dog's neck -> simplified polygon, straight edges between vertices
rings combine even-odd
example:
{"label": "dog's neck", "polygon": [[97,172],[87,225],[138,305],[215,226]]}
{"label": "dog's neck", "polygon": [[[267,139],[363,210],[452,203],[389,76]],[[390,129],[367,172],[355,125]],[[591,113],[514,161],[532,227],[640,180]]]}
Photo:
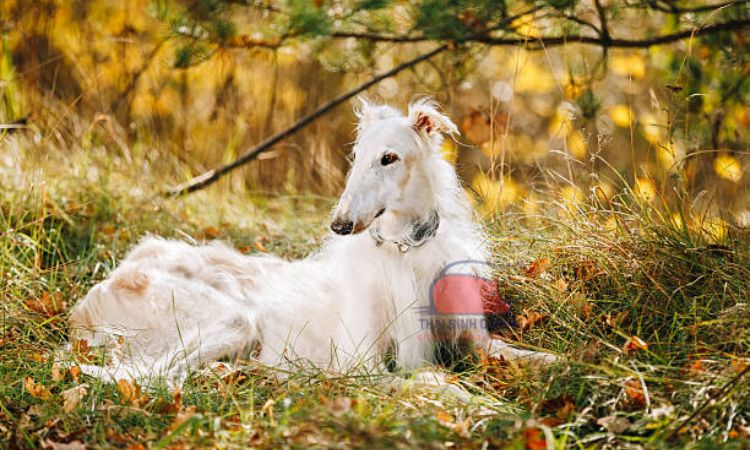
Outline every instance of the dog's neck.
{"label": "dog's neck", "polygon": [[437,209],[433,209],[428,216],[411,222],[411,226],[409,232],[400,239],[395,240],[384,237],[379,226],[372,226],[369,230],[371,236],[378,247],[386,243],[393,244],[403,253],[415,248],[422,246],[436,235],[440,224],[440,215]]}

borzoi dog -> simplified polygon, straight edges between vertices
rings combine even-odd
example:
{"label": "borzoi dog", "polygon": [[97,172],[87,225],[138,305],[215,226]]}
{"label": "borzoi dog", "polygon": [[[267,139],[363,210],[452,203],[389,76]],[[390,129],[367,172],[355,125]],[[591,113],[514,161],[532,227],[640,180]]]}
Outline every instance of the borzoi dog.
{"label": "borzoi dog", "polygon": [[[151,237],[134,247],[111,276],[94,287],[71,313],[72,337],[112,348],[110,364],[82,366],[86,373],[103,378],[134,379],[146,384],[157,375],[180,381],[191,368],[223,358],[243,355],[252,348],[261,364],[278,367],[304,366],[340,372],[362,367],[372,370],[387,366],[383,355],[389,354],[397,367],[407,370],[422,367],[435,357],[434,321],[425,321],[420,314],[430,308],[430,288],[445,265],[458,261],[475,262],[463,270],[483,279],[491,276],[485,262],[488,256],[485,233],[472,219],[472,211],[451,164],[441,158],[440,145],[444,134],[457,134],[457,127],[429,101],[412,102],[406,116],[392,107],[376,105],[363,101],[353,153],[354,159],[344,192],[333,213],[332,234],[315,254],[300,261],[288,261],[272,256],[248,256],[218,242],[199,246]],[[469,337],[476,346],[511,359],[522,357],[550,359],[551,355],[517,349],[489,336],[485,328],[452,327],[449,338]],[[483,302],[482,293],[468,293],[469,303]],[[453,321],[475,325],[482,321]]]}

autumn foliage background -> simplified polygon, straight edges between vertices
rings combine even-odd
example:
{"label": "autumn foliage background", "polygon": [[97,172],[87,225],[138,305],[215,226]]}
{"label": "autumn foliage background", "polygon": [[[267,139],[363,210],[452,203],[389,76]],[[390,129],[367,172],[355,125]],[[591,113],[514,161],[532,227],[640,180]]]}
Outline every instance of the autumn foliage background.
{"label": "autumn foliage background", "polygon": [[[24,121],[40,143],[53,140],[63,147],[82,135],[84,148],[105,147],[115,157],[170,161],[169,179],[186,178],[231,159],[334,96],[430,47],[432,43],[376,43],[354,38],[327,39],[325,16],[356,22],[347,8],[390,31],[426,25],[410,23],[414,14],[431,21],[429,2],[415,13],[409,3],[374,5],[292,2],[287,7],[289,19],[261,1],[251,6],[218,1],[177,2],[138,0],[134,1],[42,2],[5,1],[3,5],[3,53],[0,119],[5,123]],[[369,91],[370,97],[402,106],[419,94],[434,97],[459,124],[463,136],[444,147],[488,213],[509,208],[537,211],[540,201],[555,195],[570,203],[583,202],[594,191],[609,197],[629,185],[643,201],[676,205],[675,196],[698,201],[682,214],[689,222],[711,219],[719,230],[730,224],[744,227],[750,219],[745,176],[748,124],[747,37],[737,32],[647,49],[605,51],[595,46],[570,45],[531,52],[520,47],[472,46],[457,49],[384,81]],[[352,101],[282,144],[234,177],[234,185],[256,190],[336,194],[342,185],[353,125]],[[612,2],[614,33],[626,37],[646,29],[657,35],[676,30],[675,20],[649,12],[638,16]],[[549,32],[550,23],[531,14],[515,19],[514,29],[530,41]],[[692,19],[700,24],[747,7],[729,6]],[[590,21],[593,11],[579,6],[577,14]],[[300,28],[299,39],[280,40]]]}
{"label": "autumn foliage background", "polygon": [[[429,447],[556,448],[689,447],[744,446],[750,434],[747,387],[750,198],[749,185],[750,12],[747,1],[607,0],[256,1],[252,0],[5,0],[0,3],[0,255],[0,447],[23,448],[105,447],[292,446],[395,448]],[[440,45],[446,49],[368,88],[368,97],[403,108],[418,95],[432,96],[458,125],[461,135],[443,145],[444,157],[454,164],[491,238],[504,296],[516,303],[518,330],[505,331],[507,340],[564,354],[565,362],[539,371],[481,356],[451,372],[451,379],[481,399],[469,406],[431,392],[390,392],[373,380],[300,373],[280,382],[270,370],[245,361],[238,372],[199,374],[180,390],[144,391],[126,382],[110,385],[87,380],[75,368],[62,370],[55,352],[67,341],[66,314],[75,301],[114,267],[127,249],[145,233],[195,240],[226,239],[245,252],[273,252],[289,258],[307,255],[327,232],[329,208],[343,186],[355,125],[351,98],[208,188],[176,199],[164,194],[168,189],[235,158],[333,98]],[[97,357],[84,341],[73,348],[79,364]]]}

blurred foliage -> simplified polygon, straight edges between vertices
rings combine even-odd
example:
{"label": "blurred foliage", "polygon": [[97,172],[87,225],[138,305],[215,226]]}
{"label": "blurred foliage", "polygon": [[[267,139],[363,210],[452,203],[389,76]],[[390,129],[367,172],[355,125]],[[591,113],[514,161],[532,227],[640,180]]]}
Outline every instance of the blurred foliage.
{"label": "blurred foliage", "polygon": [[[36,133],[40,147],[49,139],[62,142],[82,136],[89,147],[106,146],[116,157],[151,160],[176,156],[181,163],[169,179],[183,179],[231,159],[348,88],[446,41],[452,49],[371,88],[370,95],[402,106],[416,94],[433,95],[459,124],[464,138],[444,153],[455,163],[483,212],[516,209],[533,212],[542,196],[553,190],[564,205],[602,200],[630,188],[643,200],[676,210],[697,223],[712,219],[750,227],[750,197],[747,186],[750,73],[747,1],[608,0],[422,0],[418,1],[360,0],[135,0],[127,2],[108,0],[6,0],[0,7],[2,50],[0,57],[0,122],[26,124],[23,133]],[[266,190],[337,192],[347,169],[346,157],[354,123],[347,104],[279,146],[229,181],[232,186]],[[653,45],[660,37],[695,32],[695,38],[667,39],[666,45]]]}

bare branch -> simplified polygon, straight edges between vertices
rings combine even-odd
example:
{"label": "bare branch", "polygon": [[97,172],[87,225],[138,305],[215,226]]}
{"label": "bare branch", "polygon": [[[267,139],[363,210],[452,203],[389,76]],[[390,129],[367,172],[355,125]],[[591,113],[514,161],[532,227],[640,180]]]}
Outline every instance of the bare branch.
{"label": "bare branch", "polygon": [[290,127],[270,137],[246,152],[230,163],[215,169],[210,170],[185,183],[168,190],[165,195],[177,196],[193,192],[216,182],[224,175],[245,164],[255,159],[261,154],[270,150],[273,145],[296,133],[315,120],[330,111],[337,106],[385,79],[393,76],[404,70],[429,59],[450,48],[446,43],[432,50],[397,66],[390,70],[374,77],[366,82],[320,106],[311,113],[300,119]]}

